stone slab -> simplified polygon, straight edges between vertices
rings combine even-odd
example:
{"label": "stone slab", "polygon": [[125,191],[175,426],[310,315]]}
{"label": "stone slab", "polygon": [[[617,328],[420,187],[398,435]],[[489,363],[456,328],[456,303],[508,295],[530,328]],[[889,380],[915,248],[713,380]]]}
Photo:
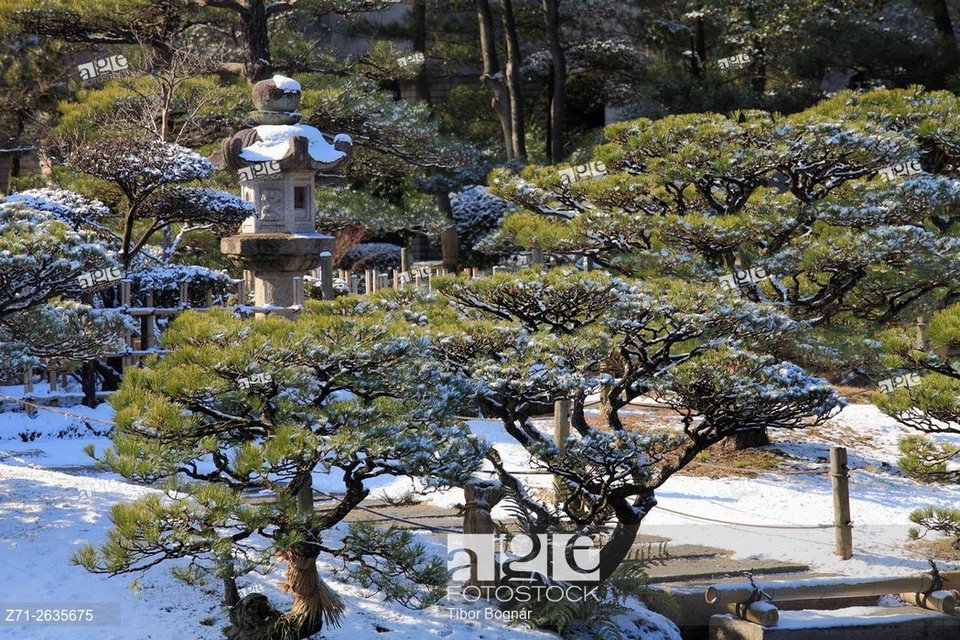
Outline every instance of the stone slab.
{"label": "stone slab", "polygon": [[856,607],[831,611],[804,610],[800,611],[780,611],[780,625],[773,627],[764,627],[740,620],[730,615],[716,615],[710,618],[710,640],[957,640],[960,636],[960,618],[912,607]]}

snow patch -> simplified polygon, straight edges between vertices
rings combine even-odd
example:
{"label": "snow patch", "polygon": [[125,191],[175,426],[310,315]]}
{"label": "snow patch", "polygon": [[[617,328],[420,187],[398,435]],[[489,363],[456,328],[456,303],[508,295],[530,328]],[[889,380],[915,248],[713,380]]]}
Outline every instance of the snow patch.
{"label": "snow patch", "polygon": [[289,151],[290,145],[289,141],[291,137],[303,137],[308,139],[308,151],[312,159],[318,162],[332,163],[344,157],[345,153],[336,149],[324,138],[322,133],[314,127],[302,124],[294,125],[260,125],[255,128],[260,141],[241,150],[240,155],[243,159],[252,162],[263,162],[283,159]]}
{"label": "snow patch", "polygon": [[302,89],[300,84],[294,79],[279,74],[273,76],[272,80],[277,87],[286,93],[300,92]]}

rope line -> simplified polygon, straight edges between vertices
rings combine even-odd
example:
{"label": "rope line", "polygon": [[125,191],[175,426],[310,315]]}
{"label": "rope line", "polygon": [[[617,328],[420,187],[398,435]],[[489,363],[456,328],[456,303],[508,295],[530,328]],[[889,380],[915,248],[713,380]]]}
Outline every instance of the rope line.
{"label": "rope line", "polygon": [[116,426],[114,422],[90,416],[64,411],[27,401],[23,399],[8,395],[4,393],[0,393],[0,398],[16,402],[23,405],[69,417],[81,419],[86,421],[95,422],[112,426]]}
{"label": "rope line", "polygon": [[[354,506],[354,508],[374,514],[386,519],[412,525],[424,529],[437,532],[451,533],[458,534],[462,533],[461,531],[454,529],[423,524],[419,522],[384,513],[364,506],[362,504]],[[333,500],[340,500],[337,497],[317,489],[313,489],[314,492]]]}
{"label": "rope line", "polygon": [[746,523],[729,521],[690,514],[674,510],[657,505],[655,508],[670,513],[688,518],[710,522],[735,526],[768,529],[791,530],[801,530],[830,529],[835,528],[839,525],[831,524],[807,525],[773,525],[751,524]]}

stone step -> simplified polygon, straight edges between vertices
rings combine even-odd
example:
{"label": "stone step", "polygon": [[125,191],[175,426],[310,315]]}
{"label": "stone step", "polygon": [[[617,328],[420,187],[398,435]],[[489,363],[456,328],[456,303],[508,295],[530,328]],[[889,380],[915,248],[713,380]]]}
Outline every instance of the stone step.
{"label": "stone step", "polygon": [[647,560],[657,562],[674,562],[684,560],[705,560],[711,558],[731,556],[732,552],[728,550],[696,544],[686,544],[672,545],[667,542],[648,543],[638,542],[633,545],[628,555],[628,560]]}
{"label": "stone step", "polygon": [[651,565],[646,571],[651,583],[664,582],[679,582],[721,579],[725,577],[738,577],[745,571],[749,571],[755,575],[786,574],[808,572],[809,566],[797,563],[791,563],[774,560],[744,560],[718,556],[704,559],[682,559]]}

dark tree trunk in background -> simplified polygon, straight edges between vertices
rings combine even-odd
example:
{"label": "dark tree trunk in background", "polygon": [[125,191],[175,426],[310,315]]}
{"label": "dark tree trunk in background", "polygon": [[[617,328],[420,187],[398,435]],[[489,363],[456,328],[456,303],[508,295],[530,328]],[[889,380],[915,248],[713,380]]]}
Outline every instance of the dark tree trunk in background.
{"label": "dark tree trunk in background", "polygon": [[702,76],[704,71],[707,58],[705,28],[704,20],[702,14],[702,4],[697,4],[698,15],[694,20],[694,26],[692,36],[692,51],[693,57],[691,63],[691,71],[698,76]]}
{"label": "dark tree trunk in background", "polygon": [[936,29],[944,45],[945,52],[950,63],[951,69],[956,69],[960,60],[960,53],[958,53],[958,45],[956,36],[946,0],[930,0],[928,4],[929,9],[933,17]]}
{"label": "dark tree trunk in background", "polygon": [[544,10],[551,62],[551,79],[550,86],[551,90],[549,112],[549,127],[548,152],[551,165],[563,161],[564,152],[566,96],[565,87],[567,68],[564,52],[560,42],[559,23],[559,0],[542,0]]}
{"label": "dark tree trunk in background", "polygon": [[476,0],[476,7],[478,20],[483,68],[480,80],[483,85],[489,89],[493,95],[492,106],[500,120],[506,155],[509,160],[514,158],[511,114],[509,97],[504,76],[499,61],[496,49],[495,32],[492,12],[488,0]]}
{"label": "dark tree trunk in background", "polygon": [[[443,191],[435,195],[438,210],[450,224],[441,232],[441,245],[442,259],[444,268],[451,272],[456,272],[459,268],[459,257],[457,232],[453,222],[453,212],[448,192]],[[423,54],[426,60],[427,28],[426,0],[414,0],[412,11],[412,21],[413,31],[412,36],[413,50]],[[414,89],[416,101],[425,101],[430,106],[432,118],[432,104],[430,92],[430,82],[424,66],[416,77]]]}
{"label": "dark tree trunk in background", "polygon": [[84,362],[80,369],[81,381],[81,386],[83,394],[83,404],[88,407],[92,408],[96,408],[97,404],[97,399],[96,394],[97,388],[96,361]]}
{"label": "dark tree trunk in background", "polygon": [[770,444],[769,436],[766,429],[752,429],[737,432],[723,441],[722,448],[726,450],[738,451],[765,446]]}
{"label": "dark tree trunk in background", "polygon": [[758,93],[762,93],[766,90],[767,76],[767,67],[765,57],[765,50],[762,43],[759,42],[754,44],[753,52],[751,54],[751,88]]}
{"label": "dark tree trunk in background", "polygon": [[[412,47],[413,51],[421,53],[426,57],[427,26],[426,21],[426,0],[414,0],[412,8],[412,22],[413,26],[412,41]],[[421,68],[415,79],[415,97],[418,101],[422,100],[431,103],[429,83],[425,63]]]}
{"label": "dark tree trunk in background", "polygon": [[263,0],[251,0],[246,10],[240,14],[243,34],[245,42],[247,59],[244,65],[244,76],[251,84],[271,77],[273,72],[270,54],[270,43],[268,30],[266,6]]}
{"label": "dark tree trunk in background", "polygon": [[12,174],[12,160],[10,155],[6,154],[0,154],[0,196],[4,196],[10,194],[10,185]]}
{"label": "dark tree trunk in background", "polygon": [[514,156],[519,159],[526,159],[525,138],[525,126],[523,108],[523,99],[520,75],[521,57],[521,50],[513,7],[512,0],[500,0],[502,19],[506,44],[507,59],[506,68],[506,82],[509,94],[511,122],[511,134]]}

